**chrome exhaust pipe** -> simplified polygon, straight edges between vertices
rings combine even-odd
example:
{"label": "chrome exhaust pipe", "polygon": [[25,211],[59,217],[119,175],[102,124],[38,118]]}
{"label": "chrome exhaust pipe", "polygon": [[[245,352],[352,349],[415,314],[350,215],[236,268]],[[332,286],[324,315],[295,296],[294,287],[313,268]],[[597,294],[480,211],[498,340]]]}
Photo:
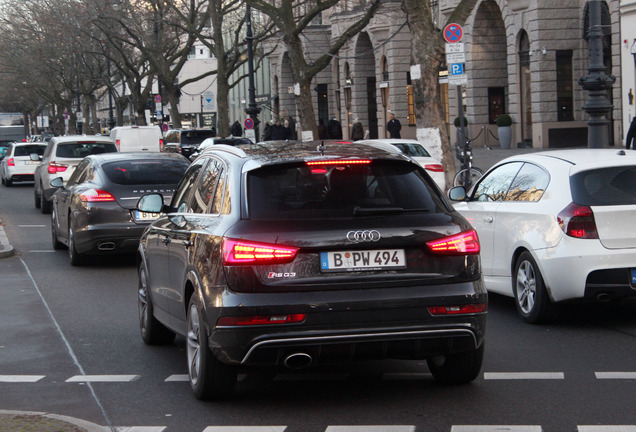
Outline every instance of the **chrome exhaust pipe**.
{"label": "chrome exhaust pipe", "polygon": [[98,245],[98,250],[103,251],[111,251],[115,249],[115,243],[113,242],[105,242]]}
{"label": "chrome exhaust pipe", "polygon": [[284,360],[284,364],[287,368],[292,369],[302,369],[306,367],[310,366],[313,360],[311,356],[305,353],[295,353],[287,356]]}

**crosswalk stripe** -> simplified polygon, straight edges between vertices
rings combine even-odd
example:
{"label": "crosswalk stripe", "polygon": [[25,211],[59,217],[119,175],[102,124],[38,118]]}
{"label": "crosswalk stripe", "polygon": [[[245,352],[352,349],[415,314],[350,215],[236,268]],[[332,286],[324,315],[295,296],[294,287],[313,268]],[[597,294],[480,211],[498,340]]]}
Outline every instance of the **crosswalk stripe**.
{"label": "crosswalk stripe", "polygon": [[286,430],[287,426],[209,426],[202,432],[283,432]]}
{"label": "crosswalk stripe", "polygon": [[537,425],[518,425],[514,426],[508,425],[462,425],[460,426],[452,426],[451,432],[519,432],[541,432],[542,430],[541,426]]}
{"label": "crosswalk stripe", "polygon": [[583,425],[578,427],[578,431],[581,432],[636,432],[636,425]]}
{"label": "crosswalk stripe", "polygon": [[560,372],[506,372],[496,373],[490,372],[492,373],[484,373],[484,379],[489,380],[510,380],[533,379],[564,379],[564,373]]}
{"label": "crosswalk stripe", "polygon": [[137,380],[140,377],[137,375],[76,375],[66,380],[66,382],[129,382]]}
{"label": "crosswalk stripe", "polygon": [[415,426],[409,425],[365,425],[363,426],[328,426],[325,432],[415,432]]}
{"label": "crosswalk stripe", "polygon": [[44,378],[46,375],[0,375],[0,382],[19,383],[25,383],[29,382],[31,383],[36,382]]}
{"label": "crosswalk stripe", "polygon": [[595,375],[597,379],[636,379],[636,372],[596,372]]}

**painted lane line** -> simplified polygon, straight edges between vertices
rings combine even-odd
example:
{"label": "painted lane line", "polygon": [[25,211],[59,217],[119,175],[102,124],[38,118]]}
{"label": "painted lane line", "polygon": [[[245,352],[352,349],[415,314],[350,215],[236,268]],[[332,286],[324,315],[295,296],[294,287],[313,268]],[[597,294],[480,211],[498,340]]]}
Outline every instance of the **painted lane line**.
{"label": "painted lane line", "polygon": [[548,380],[546,379],[555,380],[559,380],[564,379],[564,373],[560,372],[502,372],[500,373],[484,373],[484,379],[489,380]]}
{"label": "painted lane line", "polygon": [[76,375],[66,380],[66,382],[129,382],[137,380],[139,377],[139,375]]}
{"label": "painted lane line", "polygon": [[188,374],[173,374],[166,378],[164,382],[188,382],[189,378]]}
{"label": "painted lane line", "polygon": [[636,432],[636,425],[581,425],[577,427],[579,432]]}
{"label": "painted lane line", "polygon": [[31,250],[27,252],[30,253],[54,253],[57,251],[53,250]]}
{"label": "painted lane line", "polygon": [[286,430],[287,426],[209,426],[202,432],[283,432]]}
{"label": "painted lane line", "polygon": [[19,228],[43,228],[47,227],[47,225],[18,225]]}
{"label": "painted lane line", "polygon": [[636,379],[636,372],[595,372],[596,378],[599,379]]}
{"label": "painted lane line", "polygon": [[451,432],[518,432],[541,432],[542,430],[541,426],[537,425],[518,425],[514,426],[510,425],[483,425],[485,426],[477,425],[464,425],[460,426],[452,426]]}
{"label": "painted lane line", "polygon": [[415,426],[411,425],[365,425],[363,426],[328,426],[325,432],[415,432]]}
{"label": "painted lane line", "polygon": [[134,426],[132,427],[116,427],[115,430],[117,432],[162,432],[168,427],[164,426]]}
{"label": "painted lane line", "polygon": [[0,382],[15,383],[32,383],[37,382],[45,377],[45,375],[0,375]]}

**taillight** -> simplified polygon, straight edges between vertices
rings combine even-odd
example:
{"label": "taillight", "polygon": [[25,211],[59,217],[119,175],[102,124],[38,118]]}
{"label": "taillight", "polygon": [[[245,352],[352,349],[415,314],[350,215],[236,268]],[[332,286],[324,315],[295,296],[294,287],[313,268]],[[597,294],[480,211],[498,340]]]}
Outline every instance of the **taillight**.
{"label": "taillight", "polygon": [[223,243],[223,263],[230,265],[253,264],[251,265],[268,264],[277,264],[292,262],[296,256],[298,249],[297,247],[252,242],[243,240],[224,238]]}
{"label": "taillight", "polygon": [[164,150],[164,144],[163,139],[159,139],[159,141],[160,151],[163,152]]}
{"label": "taillight", "polygon": [[111,194],[109,192],[97,189],[91,189],[78,194],[81,201],[90,203],[101,202],[110,202],[115,201],[115,197]]}
{"label": "taillight", "polygon": [[120,150],[120,139],[117,139],[116,142],[116,146],[119,152]]}
{"label": "taillight", "polygon": [[444,172],[444,169],[442,165],[440,164],[427,164],[423,167],[427,170],[435,172]]}
{"label": "taillight", "polygon": [[340,160],[333,160],[311,161],[305,163],[309,166],[338,165],[361,165],[370,164],[372,160],[362,159],[344,159]]}
{"label": "taillight", "polygon": [[11,158],[7,160],[7,165],[10,166],[14,167],[15,165],[15,163],[14,158]]}
{"label": "taillight", "polygon": [[59,172],[63,172],[67,170],[68,166],[69,165],[63,164],[59,164],[54,161],[51,161],[48,165],[47,169],[48,173],[53,174],[55,174]]}
{"label": "taillight", "polygon": [[428,309],[431,315],[452,315],[469,314],[482,313],[487,312],[487,303],[481,304],[469,304],[465,305],[443,306],[437,306],[429,307]]}
{"label": "taillight", "polygon": [[236,326],[268,325],[277,324],[286,324],[299,323],[305,321],[306,315],[304,314],[290,314],[286,315],[270,315],[243,316],[235,317],[231,316],[227,317],[222,317],[218,319],[216,325],[217,327]]}
{"label": "taillight", "polygon": [[479,239],[475,230],[470,230],[454,235],[430,241],[426,243],[429,248],[433,253],[445,255],[465,255],[478,254],[480,251]]}
{"label": "taillight", "polygon": [[557,219],[559,225],[566,235],[577,238],[588,239],[598,239],[598,233],[593,212],[591,207],[579,205],[571,202],[567,207],[558,214]]}

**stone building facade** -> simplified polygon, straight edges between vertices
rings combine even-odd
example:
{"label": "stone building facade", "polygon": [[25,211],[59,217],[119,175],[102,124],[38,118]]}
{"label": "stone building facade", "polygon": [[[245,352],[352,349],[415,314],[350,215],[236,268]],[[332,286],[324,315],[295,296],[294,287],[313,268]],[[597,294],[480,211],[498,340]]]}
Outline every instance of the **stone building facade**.
{"label": "stone building facade", "polygon": [[[513,118],[513,144],[549,148],[587,145],[587,116],[582,109],[588,94],[578,85],[578,79],[587,75],[589,52],[586,27],[588,23],[588,0],[479,0],[463,27],[466,56],[465,67],[468,83],[462,90],[464,113],[469,122],[469,137],[477,137],[475,144],[497,144],[497,132],[494,120],[498,114],[507,113]],[[417,132],[410,87],[411,40],[401,0],[386,0],[368,26],[345,46],[327,67],[315,78],[312,86],[316,118],[325,122],[334,116],[340,120],[346,138],[356,117],[361,121],[370,138],[386,137],[385,125],[391,112],[401,121],[403,138],[416,138]],[[332,41],[363,13],[358,1],[344,0],[304,33],[305,54],[309,59],[325,52]],[[273,112],[296,114],[293,77],[283,43],[269,56],[271,89],[277,95]],[[609,74],[620,77],[620,22],[619,0],[606,0],[602,2],[605,39],[604,58]],[[623,136],[621,89],[618,81],[607,95],[613,106],[610,116],[610,145],[620,145]],[[440,77],[442,98],[446,108],[450,136],[454,136],[453,119],[458,115],[456,87],[450,88]],[[431,0],[438,27],[442,28],[460,0]]]}

